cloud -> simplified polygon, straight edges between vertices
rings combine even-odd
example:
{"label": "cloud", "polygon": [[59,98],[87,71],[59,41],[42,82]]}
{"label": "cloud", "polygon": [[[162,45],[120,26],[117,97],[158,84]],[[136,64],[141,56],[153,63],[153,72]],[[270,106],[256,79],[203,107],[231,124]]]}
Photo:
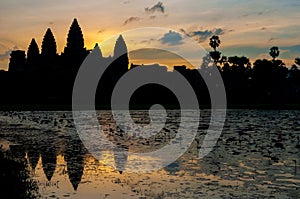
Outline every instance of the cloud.
{"label": "cloud", "polygon": [[141,49],[130,51],[130,58],[134,64],[142,64],[149,65],[158,64],[161,66],[167,66],[169,70],[173,70],[173,66],[176,65],[185,65],[192,68],[191,64],[181,57],[180,56],[169,51],[153,48],[141,48]]}
{"label": "cloud", "polygon": [[280,47],[279,45],[279,50],[281,51],[280,56],[284,58],[288,58],[293,59],[296,57],[299,57],[300,51],[300,43],[299,45],[287,46]]}
{"label": "cloud", "polygon": [[150,8],[146,7],[148,8],[145,8],[145,12],[149,14],[151,14],[157,12],[164,13],[165,9],[165,8],[162,2],[159,2]]}
{"label": "cloud", "polygon": [[0,61],[3,61],[8,59],[10,55],[11,51],[18,49],[18,47],[16,46],[12,47],[14,48],[5,51],[4,53],[0,54]]}
{"label": "cloud", "polygon": [[280,47],[280,49],[286,50],[290,50],[288,51],[295,53],[300,53],[300,44],[298,45],[288,46]]}
{"label": "cloud", "polygon": [[100,34],[104,32],[105,30],[106,29],[101,29],[97,31],[97,34]]}
{"label": "cloud", "polygon": [[142,44],[149,44],[149,45],[154,41],[158,41],[156,39],[152,38],[147,40],[143,40],[139,43]]}
{"label": "cloud", "polygon": [[274,37],[271,37],[268,41],[268,42],[272,42],[273,41],[278,39]]}
{"label": "cloud", "polygon": [[6,51],[2,54],[0,54],[0,60],[2,61],[8,59],[11,52],[11,50],[7,50],[9,51]]}
{"label": "cloud", "polygon": [[132,22],[141,20],[141,18],[139,17],[130,17],[126,20],[125,21],[123,24],[124,25],[126,25]]}
{"label": "cloud", "polygon": [[205,41],[210,37],[214,35],[220,35],[224,34],[224,30],[221,28],[216,28],[218,29],[208,30],[200,30],[192,31],[188,32],[183,29],[180,29],[180,31],[189,36],[195,38],[199,43],[200,41],[200,43]]}
{"label": "cloud", "polygon": [[257,15],[259,15],[259,16],[264,14],[264,12],[260,11],[262,12],[258,12]]}
{"label": "cloud", "polygon": [[172,46],[177,45],[179,45],[183,43],[183,38],[180,33],[175,32],[171,30],[168,33],[164,34],[164,35],[160,40],[161,43],[164,44],[168,44]]}
{"label": "cloud", "polygon": [[232,46],[224,47],[221,49],[222,53],[223,54],[227,56],[236,56],[234,55],[241,56],[245,56],[251,58],[258,58],[259,55],[264,54],[268,54],[269,50],[269,48],[267,47],[263,47],[244,45],[240,45],[238,46]]}
{"label": "cloud", "polygon": [[214,34],[216,35],[220,35],[224,34],[224,30],[220,28],[216,28],[218,29],[215,29]]}

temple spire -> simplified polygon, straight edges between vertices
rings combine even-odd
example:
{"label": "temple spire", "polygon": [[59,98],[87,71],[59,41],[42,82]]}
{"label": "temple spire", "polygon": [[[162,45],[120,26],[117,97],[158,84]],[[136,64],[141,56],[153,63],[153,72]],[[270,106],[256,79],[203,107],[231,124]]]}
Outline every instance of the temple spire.
{"label": "temple spire", "polygon": [[28,68],[32,69],[36,67],[37,67],[39,59],[39,48],[34,38],[33,37],[28,48],[27,53],[27,60],[26,64]]}
{"label": "temple spire", "polygon": [[120,35],[117,40],[114,48],[114,57],[117,58],[120,56],[121,56],[125,54],[127,54],[128,51],[127,48],[126,44],[122,36],[123,35]]}
{"label": "temple spire", "polygon": [[67,55],[72,55],[76,56],[80,55],[86,51],[84,47],[84,40],[81,28],[80,27],[76,18],[75,17],[70,27],[67,38],[67,42],[64,52]]}
{"label": "temple spire", "polygon": [[117,40],[115,44],[114,51],[114,57],[116,65],[116,67],[114,73],[119,78],[128,71],[129,64],[128,51],[126,44],[122,36],[123,35],[120,35]]}
{"label": "temple spire", "polygon": [[41,48],[41,54],[44,60],[45,59],[52,59],[56,56],[57,52],[56,42],[53,34],[50,28],[48,28],[44,36]]}

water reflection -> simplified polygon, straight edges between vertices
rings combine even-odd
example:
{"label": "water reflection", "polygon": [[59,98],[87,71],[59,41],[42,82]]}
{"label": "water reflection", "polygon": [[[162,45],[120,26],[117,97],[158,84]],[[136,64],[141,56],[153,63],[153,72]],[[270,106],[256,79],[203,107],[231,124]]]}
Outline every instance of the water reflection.
{"label": "water reflection", "polygon": [[[33,180],[28,169],[26,160],[24,147],[21,145],[15,145],[7,146],[5,147],[2,143],[0,150],[0,188],[1,198],[27,198],[31,199],[39,197],[38,187],[37,182]],[[7,147],[7,149],[3,149]]]}
{"label": "water reflection", "polygon": [[67,173],[70,181],[75,191],[77,189],[82,177],[84,168],[84,156],[86,153],[86,151],[82,143],[78,137],[73,137],[68,141],[66,149],[64,153],[64,158],[66,162],[67,168]]}
{"label": "water reflection", "polygon": [[[108,121],[104,127],[108,136],[121,148],[116,148],[112,151],[102,151],[102,160],[97,160],[85,149],[75,131],[70,112],[0,112],[0,141],[2,148],[0,156],[2,194],[16,198],[32,198],[37,196],[50,197],[102,198],[106,197],[117,198],[137,198],[141,197],[156,198],[162,197],[179,198],[211,197],[254,198],[272,197],[279,198],[297,198],[300,192],[300,179],[299,170],[300,151],[297,147],[300,130],[299,119],[300,111],[267,111],[245,110],[233,110],[228,112],[227,120],[222,135],[213,151],[209,155],[202,159],[197,158],[207,126],[206,118],[202,118],[199,133],[187,152],[172,164],[156,172],[140,174],[121,172],[132,159],[128,159],[127,150],[148,151],[169,143],[172,139],[177,126],[176,121],[170,121],[163,131],[152,137],[146,139],[134,138],[129,139],[125,132],[113,136],[116,129],[111,118],[102,118],[102,122]],[[138,111],[134,116],[141,119],[142,113]],[[145,124],[148,119],[144,119]]]}
{"label": "water reflection", "polygon": [[46,131],[41,133],[41,137],[44,137],[44,143],[38,145],[40,146],[42,166],[45,174],[48,180],[49,181],[50,181],[54,173],[56,167],[57,157],[57,146],[55,142],[56,142],[56,136],[55,132],[50,131]]}
{"label": "water reflection", "polygon": [[34,143],[34,145],[33,145],[34,147],[28,147],[27,152],[27,154],[28,160],[33,171],[34,170],[35,170],[36,167],[40,157],[40,151],[38,147],[39,145],[38,143]]}

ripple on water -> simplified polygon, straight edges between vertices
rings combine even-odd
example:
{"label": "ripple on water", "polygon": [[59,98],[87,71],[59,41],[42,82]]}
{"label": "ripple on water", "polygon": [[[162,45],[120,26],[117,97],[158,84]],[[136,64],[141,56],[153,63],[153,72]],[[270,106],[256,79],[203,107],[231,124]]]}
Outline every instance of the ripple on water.
{"label": "ripple on water", "polygon": [[[86,151],[79,141],[72,119],[72,112],[0,112],[0,142],[3,151],[17,150],[19,155],[11,155],[16,159],[24,160],[28,165],[33,164],[32,178],[40,183],[39,192],[44,198],[97,198],[101,197],[122,198],[164,198],[195,198],[199,197],[220,198],[296,198],[300,185],[299,166],[300,158],[299,154],[300,150],[295,148],[297,139],[300,134],[299,119],[300,111],[269,111],[247,110],[229,110],[223,132],[214,150],[201,160],[196,157],[200,148],[194,140],[188,151],[172,165],[155,172],[138,174],[125,172],[121,174],[113,168],[103,164],[109,160],[97,160]],[[163,133],[156,136],[157,143],[153,140],[139,140],[132,138],[126,141],[133,148],[129,150],[153,150],[153,146],[160,147],[164,145]],[[115,126],[109,112],[103,111],[99,117],[101,123],[106,124],[104,130],[110,135]],[[200,144],[206,132],[205,131],[208,126],[204,119],[201,123],[198,134],[196,138]],[[170,137],[174,136],[178,127],[176,122],[165,125],[164,133],[169,133]],[[141,118],[145,114],[137,110],[133,115],[138,122],[147,122],[147,118]],[[103,151],[103,158],[109,159],[115,157]],[[51,173],[51,179],[49,184],[45,173]],[[274,147],[276,142],[280,142],[285,147]],[[72,185],[78,183],[76,192]],[[21,145],[22,147],[13,147],[13,145]],[[51,162],[42,162],[48,159]],[[181,140],[173,140],[178,143]],[[46,154],[48,158],[42,158]],[[121,144],[125,144],[118,140]]]}

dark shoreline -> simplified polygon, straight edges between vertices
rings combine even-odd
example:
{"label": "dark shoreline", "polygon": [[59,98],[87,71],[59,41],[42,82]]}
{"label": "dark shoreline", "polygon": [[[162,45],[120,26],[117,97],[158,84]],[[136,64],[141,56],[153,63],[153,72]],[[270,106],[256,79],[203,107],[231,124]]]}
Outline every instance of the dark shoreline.
{"label": "dark shoreline", "polygon": [[[0,111],[69,111],[73,110],[71,105],[62,104],[56,105],[58,104],[4,104],[0,105]],[[230,104],[225,108],[230,109],[243,109],[248,110],[246,109],[269,110],[300,110],[300,104],[246,104]],[[130,108],[132,110],[148,110],[151,105],[131,105]],[[111,109],[109,105],[96,105],[96,110],[109,110]],[[173,110],[178,109],[177,105],[176,105],[171,104],[163,106],[167,109],[169,109]],[[212,107],[209,105],[200,105],[200,109],[209,109]],[[81,110],[85,110],[83,105],[80,109]],[[219,107],[217,107],[221,109],[223,108]],[[192,107],[189,109],[193,109]]]}

